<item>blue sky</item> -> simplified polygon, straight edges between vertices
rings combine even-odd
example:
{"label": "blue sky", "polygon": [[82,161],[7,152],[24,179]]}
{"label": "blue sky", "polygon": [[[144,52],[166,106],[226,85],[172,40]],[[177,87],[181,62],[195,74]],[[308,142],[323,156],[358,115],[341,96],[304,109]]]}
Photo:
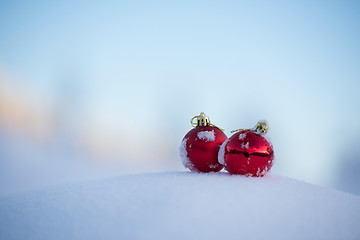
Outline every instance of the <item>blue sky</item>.
{"label": "blue sky", "polygon": [[119,134],[125,143],[130,137],[135,144],[146,145],[152,143],[145,149],[158,148],[151,158],[166,157],[180,162],[177,150],[182,138],[190,128],[189,119],[203,111],[210,116],[213,123],[227,130],[228,137],[232,129],[252,127],[259,119],[267,119],[271,128],[269,134],[273,141],[277,158],[273,172],[321,184],[329,183],[334,175],[342,152],[360,134],[360,112],[358,108],[360,87],[360,24],[359,3],[355,1],[218,1],[128,1],[74,1],[49,2],[33,1],[0,1],[0,66],[11,78],[10,83],[26,87],[47,107],[59,99],[66,101],[75,127],[101,134]]}

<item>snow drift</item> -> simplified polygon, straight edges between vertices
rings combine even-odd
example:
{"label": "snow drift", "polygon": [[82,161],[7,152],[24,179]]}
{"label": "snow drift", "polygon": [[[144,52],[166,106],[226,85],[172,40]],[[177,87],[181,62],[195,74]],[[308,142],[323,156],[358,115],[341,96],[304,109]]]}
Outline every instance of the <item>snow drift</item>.
{"label": "snow drift", "polygon": [[360,197],[329,189],[319,187],[299,181],[283,177],[270,175],[262,178],[250,178],[239,176],[232,176],[225,173],[200,174],[188,173],[163,173],[122,176],[105,180],[74,184],[23,194],[11,195],[0,198],[0,239],[360,239]]}

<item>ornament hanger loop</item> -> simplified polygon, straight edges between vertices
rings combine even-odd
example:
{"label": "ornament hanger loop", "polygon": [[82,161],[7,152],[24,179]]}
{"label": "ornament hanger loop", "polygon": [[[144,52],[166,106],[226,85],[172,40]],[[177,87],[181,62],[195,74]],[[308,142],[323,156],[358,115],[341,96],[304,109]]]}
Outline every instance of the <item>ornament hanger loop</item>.
{"label": "ornament hanger loop", "polygon": [[232,133],[240,131],[251,130],[249,129],[235,129],[237,130],[232,130],[231,133]]}
{"label": "ornament hanger loop", "polygon": [[253,129],[239,129],[231,131],[231,133],[237,132],[239,131],[252,130],[259,134],[266,134],[268,130],[268,125],[266,121],[264,119],[263,121],[259,121],[255,126]]}

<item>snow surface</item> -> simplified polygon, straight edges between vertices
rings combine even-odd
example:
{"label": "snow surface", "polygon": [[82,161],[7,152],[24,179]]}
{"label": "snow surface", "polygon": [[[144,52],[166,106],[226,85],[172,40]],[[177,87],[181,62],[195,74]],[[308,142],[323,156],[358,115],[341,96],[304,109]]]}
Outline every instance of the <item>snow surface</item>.
{"label": "snow surface", "polygon": [[262,178],[251,178],[227,174],[223,172],[206,174],[183,172],[181,173],[162,173],[122,176],[105,180],[73,184],[29,193],[18,194],[0,198],[0,239],[147,239],[328,239],[360,239],[360,197],[313,185],[284,177],[268,175]]}
{"label": "snow surface", "polygon": [[210,131],[201,131],[197,133],[198,138],[206,141],[207,142],[215,141],[215,134],[214,130]]}

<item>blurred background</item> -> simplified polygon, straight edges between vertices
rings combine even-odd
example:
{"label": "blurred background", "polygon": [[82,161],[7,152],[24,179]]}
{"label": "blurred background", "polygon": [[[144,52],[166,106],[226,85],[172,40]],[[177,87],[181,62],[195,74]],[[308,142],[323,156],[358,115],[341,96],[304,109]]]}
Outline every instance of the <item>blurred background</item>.
{"label": "blurred background", "polygon": [[0,2],[0,195],[41,186],[129,173],[172,171],[186,171],[182,166],[178,149],[183,137],[191,128],[190,119],[202,111],[209,115],[212,123],[226,129],[228,137],[232,129],[253,127],[258,120],[266,119],[270,126],[269,136],[274,146],[276,161],[271,173],[290,177],[360,195],[360,5],[358,1],[173,1],[4,1]]}

